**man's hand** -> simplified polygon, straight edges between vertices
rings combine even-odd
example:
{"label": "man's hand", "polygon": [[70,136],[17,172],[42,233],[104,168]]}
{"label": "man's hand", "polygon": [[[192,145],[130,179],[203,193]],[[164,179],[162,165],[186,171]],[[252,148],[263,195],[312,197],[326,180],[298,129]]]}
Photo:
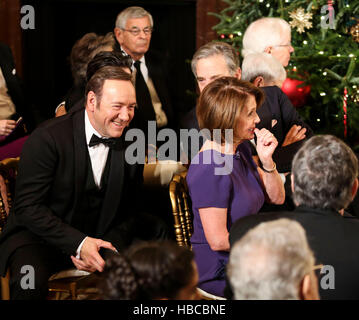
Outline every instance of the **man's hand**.
{"label": "man's hand", "polygon": [[94,238],[87,237],[82,246],[80,254],[80,259],[74,258],[76,257],[71,256],[72,261],[77,269],[86,271],[93,272],[97,271],[102,272],[105,266],[105,262],[100,255],[99,251],[101,247],[116,251],[117,251],[115,247],[109,242]]}
{"label": "man's hand", "polygon": [[254,131],[254,132],[257,138],[257,148],[256,146],[258,156],[263,166],[269,170],[273,167],[273,163],[272,156],[274,151],[278,144],[278,142],[274,135],[271,132],[264,128],[260,130],[257,127]]}
{"label": "man's hand", "polygon": [[8,136],[13,130],[15,128],[16,124],[17,123],[13,120],[0,120],[0,135]]}
{"label": "man's hand", "polygon": [[285,139],[282,145],[283,147],[294,143],[298,141],[302,140],[306,137],[305,132],[306,134],[307,129],[298,125],[293,125],[286,135]]}

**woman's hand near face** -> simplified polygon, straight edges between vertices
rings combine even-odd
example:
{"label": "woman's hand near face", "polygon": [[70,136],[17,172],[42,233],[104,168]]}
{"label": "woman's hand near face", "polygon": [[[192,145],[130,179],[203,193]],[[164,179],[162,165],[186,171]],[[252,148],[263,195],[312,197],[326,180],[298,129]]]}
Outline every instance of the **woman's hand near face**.
{"label": "woman's hand near face", "polygon": [[257,153],[262,164],[264,168],[268,170],[272,169],[274,165],[272,157],[274,151],[278,145],[278,142],[274,135],[271,132],[264,128],[260,130],[257,127],[254,131],[254,132],[257,138]]}
{"label": "woman's hand near face", "polygon": [[283,204],[285,200],[285,192],[284,185],[279,175],[274,162],[272,158],[273,153],[278,144],[278,142],[274,135],[266,129],[262,129],[260,130],[256,128],[254,131],[257,137],[257,153],[259,158],[262,165],[263,170],[258,167],[258,171],[264,186],[266,197],[266,201],[270,203],[277,204]]}

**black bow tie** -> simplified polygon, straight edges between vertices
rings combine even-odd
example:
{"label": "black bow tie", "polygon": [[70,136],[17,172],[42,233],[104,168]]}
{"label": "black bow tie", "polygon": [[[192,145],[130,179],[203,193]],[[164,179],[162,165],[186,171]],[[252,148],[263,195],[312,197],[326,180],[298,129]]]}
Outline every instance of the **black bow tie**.
{"label": "black bow tie", "polygon": [[117,146],[118,140],[119,139],[114,138],[110,138],[106,139],[98,137],[97,135],[93,134],[91,138],[89,143],[89,147],[92,147],[102,143],[102,144],[106,145],[110,148],[113,148]]}

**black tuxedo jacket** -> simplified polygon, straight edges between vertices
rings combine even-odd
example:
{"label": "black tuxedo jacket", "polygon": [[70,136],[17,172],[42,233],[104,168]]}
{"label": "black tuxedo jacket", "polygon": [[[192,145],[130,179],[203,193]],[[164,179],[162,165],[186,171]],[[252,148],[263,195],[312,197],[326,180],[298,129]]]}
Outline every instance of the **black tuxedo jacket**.
{"label": "black tuxedo jacket", "polygon": [[[316,259],[316,263],[333,266],[335,271],[335,289],[324,289],[319,278],[319,290],[321,299],[359,299],[359,257],[358,253],[359,233],[359,220],[356,218],[346,213],[343,217],[336,211],[316,209],[300,206],[292,212],[284,212],[266,213],[254,215],[242,218],[236,221],[231,228],[229,237],[231,246],[245,234],[250,229],[262,222],[282,218],[289,218],[298,221],[305,229],[309,245],[313,251]],[[324,283],[328,282],[323,278]]]}
{"label": "black tuxedo jacket", "polygon": [[[34,131],[25,143],[21,157],[16,185],[15,202],[7,223],[0,237],[0,272],[4,274],[8,257],[17,248],[24,245],[44,241],[59,248],[68,255],[74,254],[79,245],[86,235],[71,226],[74,217],[81,209],[80,205],[86,180],[88,155],[85,134],[84,109],[77,112],[70,113],[62,117],[51,119]],[[143,166],[127,164],[125,160],[125,145],[123,142],[120,149],[111,151],[111,164],[106,192],[101,213],[94,236],[112,242],[115,247],[120,250],[128,245],[131,240],[130,231],[130,226],[135,219],[137,212],[134,197],[142,182]]]}
{"label": "black tuxedo jacket", "polygon": [[[313,136],[313,131],[301,118],[285,93],[281,89],[276,86],[271,86],[267,87],[261,87],[265,94],[265,100],[262,106],[256,110],[261,121],[256,127],[260,129],[265,128],[272,132],[278,141],[278,146],[273,155],[273,159],[276,163],[279,172],[287,172],[291,171],[291,162],[295,154],[306,140]],[[288,132],[293,125],[299,125],[306,128],[306,138],[290,145],[282,147],[285,137]]]}

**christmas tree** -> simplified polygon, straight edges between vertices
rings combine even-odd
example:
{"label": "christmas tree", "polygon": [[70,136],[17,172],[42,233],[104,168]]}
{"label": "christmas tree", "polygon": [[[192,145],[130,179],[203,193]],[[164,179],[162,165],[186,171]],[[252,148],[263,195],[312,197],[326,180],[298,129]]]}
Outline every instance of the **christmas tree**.
{"label": "christmas tree", "polygon": [[351,1],[346,0],[338,1],[318,1],[296,0],[269,1],[259,0],[255,1],[229,0],[222,0],[229,5],[219,13],[209,13],[221,19],[213,29],[218,33],[220,40],[228,42],[240,50],[242,45],[242,37],[248,25],[253,21],[263,17],[280,17],[287,21],[292,26],[292,45],[296,51],[292,54],[291,62],[287,68],[287,74],[289,78],[305,80],[301,88],[310,88],[310,96],[306,101],[304,105],[296,109],[312,127],[316,133],[325,133],[335,135],[343,139],[359,152],[359,50],[358,46],[359,38],[359,0]]}

